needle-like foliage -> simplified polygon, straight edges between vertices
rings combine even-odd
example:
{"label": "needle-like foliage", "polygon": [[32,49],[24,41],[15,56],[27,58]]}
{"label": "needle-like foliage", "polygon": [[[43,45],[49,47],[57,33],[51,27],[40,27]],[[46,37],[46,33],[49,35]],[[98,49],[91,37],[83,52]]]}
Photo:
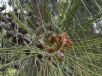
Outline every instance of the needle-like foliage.
{"label": "needle-like foliage", "polygon": [[[102,0],[9,0],[12,7],[16,8],[21,11],[19,13],[16,11],[11,13],[12,12],[7,13],[13,20],[16,24],[16,28],[12,29],[15,32],[13,33],[17,36],[9,36],[11,37],[6,36],[5,31],[10,31],[7,29],[8,23],[5,24],[6,28],[5,27],[1,27],[0,23],[0,28],[2,28],[0,38],[1,47],[0,50],[0,76],[101,76],[102,74],[102,37],[102,18],[101,20],[102,12],[102,4],[101,6]],[[50,43],[51,39],[49,40],[50,36],[52,36],[55,32],[57,36],[54,36],[54,42],[56,43]],[[49,47],[44,47],[44,45],[51,46],[50,52],[51,50],[52,52],[54,48],[54,52],[49,53],[48,51]],[[66,32],[67,35],[63,38],[63,32]],[[95,30],[94,23],[98,29],[99,30],[93,31]],[[23,32],[18,30],[22,28]],[[101,22],[100,26],[97,21]],[[58,46],[58,49],[55,50],[56,46]],[[3,18],[3,15],[1,15],[0,18]],[[16,12],[18,13],[20,15],[16,15],[16,14]],[[64,45],[68,46],[69,47],[64,47]],[[96,31],[100,31],[97,34]],[[23,34],[23,35],[19,34],[19,32]],[[15,42],[14,40],[15,37]]]}

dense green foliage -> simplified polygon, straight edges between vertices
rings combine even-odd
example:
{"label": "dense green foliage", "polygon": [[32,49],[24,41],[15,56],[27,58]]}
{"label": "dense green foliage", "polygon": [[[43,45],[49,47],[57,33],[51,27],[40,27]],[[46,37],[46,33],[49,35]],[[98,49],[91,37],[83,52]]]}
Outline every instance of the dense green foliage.
{"label": "dense green foliage", "polygon": [[[99,18],[101,21],[102,11],[102,4],[101,6],[102,0],[57,0],[27,0],[10,0],[9,4],[15,9],[14,12],[5,13],[1,13],[1,10],[0,13],[0,19],[5,22],[4,26],[0,27],[0,41],[1,45],[0,50],[0,76],[101,76],[102,74],[102,29],[102,24],[98,27],[98,22]],[[66,31],[69,37],[73,42],[73,46],[70,48],[63,48],[64,57],[63,60],[59,61],[56,56],[56,52],[52,53],[50,53],[46,52],[46,49],[41,49],[38,41],[42,41],[40,43],[47,42],[49,45],[48,38],[53,32],[59,34]],[[93,26],[97,23],[97,27],[101,30],[99,33],[95,33]],[[6,15],[10,16],[8,17],[10,18],[6,18]],[[18,13],[17,9],[21,11]],[[15,25],[13,27],[12,24],[13,24]],[[26,13],[23,12],[26,11]],[[54,46],[56,45],[51,45]]]}

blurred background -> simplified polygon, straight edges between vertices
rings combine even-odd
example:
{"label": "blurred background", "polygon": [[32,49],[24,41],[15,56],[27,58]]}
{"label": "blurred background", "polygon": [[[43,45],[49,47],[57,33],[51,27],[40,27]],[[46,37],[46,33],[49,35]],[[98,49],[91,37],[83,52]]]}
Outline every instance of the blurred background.
{"label": "blurred background", "polygon": [[[0,0],[0,76],[101,76],[102,74],[102,22],[102,0]],[[68,37],[73,41],[73,45],[72,48],[69,48],[63,47],[64,52],[63,52],[59,55],[58,56],[62,57],[60,55],[64,54],[64,58],[63,58],[59,61],[56,56],[57,56],[57,52],[51,53],[46,52],[46,48],[45,50],[42,46],[42,44],[52,45],[50,46],[54,47],[56,46],[56,44],[50,44],[48,40],[49,36],[54,33],[60,34],[64,32],[67,32]]]}

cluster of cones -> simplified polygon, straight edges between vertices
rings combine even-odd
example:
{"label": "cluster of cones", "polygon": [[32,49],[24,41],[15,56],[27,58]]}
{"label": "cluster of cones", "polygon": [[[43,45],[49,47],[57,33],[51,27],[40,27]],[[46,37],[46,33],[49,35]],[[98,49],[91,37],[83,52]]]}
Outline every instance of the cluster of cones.
{"label": "cluster of cones", "polygon": [[46,52],[51,53],[56,52],[56,56],[58,60],[62,60],[64,56],[63,49],[64,47],[68,47],[68,48],[72,47],[73,43],[72,41],[68,36],[66,32],[64,32],[60,34],[53,33],[52,36],[51,34],[48,40],[48,42],[53,43],[51,44],[56,44],[55,48],[47,45],[43,45],[43,47],[48,51]]}

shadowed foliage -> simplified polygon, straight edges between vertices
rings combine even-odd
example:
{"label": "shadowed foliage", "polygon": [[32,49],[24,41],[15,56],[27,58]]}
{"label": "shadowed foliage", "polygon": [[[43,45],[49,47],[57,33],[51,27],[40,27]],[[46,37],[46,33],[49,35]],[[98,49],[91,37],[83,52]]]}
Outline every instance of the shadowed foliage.
{"label": "shadowed foliage", "polygon": [[9,0],[8,2],[10,6],[12,6],[14,10],[11,12],[6,13],[2,13],[2,10],[5,10],[4,6],[0,7],[0,76],[101,76],[102,74],[102,50],[101,52],[102,46],[102,18],[101,20],[102,12],[102,4],[101,6],[102,0],[99,1],[95,0]]}

